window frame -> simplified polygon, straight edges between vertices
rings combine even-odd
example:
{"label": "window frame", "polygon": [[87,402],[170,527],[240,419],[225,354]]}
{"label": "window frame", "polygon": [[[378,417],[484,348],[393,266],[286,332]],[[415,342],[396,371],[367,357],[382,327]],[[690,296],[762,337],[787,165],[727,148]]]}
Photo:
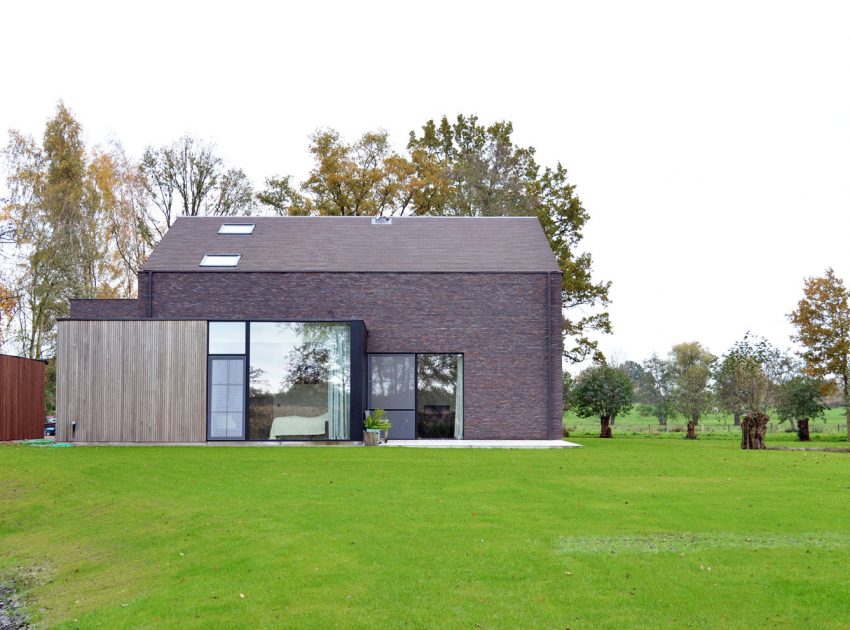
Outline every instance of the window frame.
{"label": "window frame", "polygon": [[[362,319],[300,318],[285,319],[277,318],[263,318],[247,319],[235,317],[207,319],[207,341],[205,350],[207,359],[206,402],[206,441],[218,441],[230,438],[209,438],[211,404],[210,399],[210,357],[223,357],[244,358],[245,371],[244,375],[245,383],[243,435],[242,442],[270,442],[262,439],[250,439],[248,429],[250,406],[250,352],[251,324],[263,322],[278,323],[306,323],[347,324],[350,332],[349,430],[349,439],[335,440],[341,442],[358,441],[362,439],[363,412],[366,407],[365,372],[367,365],[366,340],[367,330]],[[245,355],[209,354],[209,324],[221,322],[241,323],[245,325]],[[290,440],[294,441],[312,441],[310,440]]]}
{"label": "window frame", "polygon": [[427,355],[440,354],[460,356],[463,362],[463,375],[460,381],[460,386],[463,393],[463,403],[461,408],[463,415],[463,430],[461,438],[426,438],[430,439],[465,439],[466,425],[466,394],[465,390],[466,370],[466,358],[464,352],[456,352],[424,351],[420,352],[366,352],[366,398],[364,402],[364,410],[370,413],[377,408],[370,406],[371,400],[371,374],[369,358],[373,355],[414,355],[414,409],[395,409],[385,408],[384,411],[414,411],[414,428],[418,431],[418,422],[417,418],[419,398],[419,388],[418,367],[419,355]]}
{"label": "window frame", "polygon": [[[247,382],[248,370],[247,355],[219,354],[214,355],[208,354],[207,359],[207,441],[246,441],[248,403],[247,398]],[[243,416],[242,421],[242,432],[241,437],[215,437],[211,435],[212,419],[212,395],[213,391],[212,376],[212,369],[213,361],[218,360],[237,360],[241,360],[243,364],[243,379],[242,412]]]}

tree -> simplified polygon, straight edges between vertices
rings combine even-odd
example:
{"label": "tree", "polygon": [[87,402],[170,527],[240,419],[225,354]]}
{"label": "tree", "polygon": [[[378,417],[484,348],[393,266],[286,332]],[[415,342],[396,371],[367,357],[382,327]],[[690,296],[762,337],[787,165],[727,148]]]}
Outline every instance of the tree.
{"label": "tree", "polygon": [[823,400],[823,396],[826,385],[822,380],[802,375],[793,377],[781,384],[777,392],[776,413],[781,420],[797,421],[798,438],[802,441],[809,441],[809,420],[823,416],[827,408]]}
{"label": "tree", "polygon": [[82,140],[82,128],[68,108],[59,102],[55,115],[47,122],[41,144],[17,131],[11,131],[9,142],[4,152],[8,167],[7,184],[9,195],[4,201],[0,218],[15,245],[17,270],[11,290],[15,304],[14,340],[23,356],[38,358],[51,354],[55,336],[55,320],[66,315],[70,298],[114,297],[115,268],[108,261],[109,240],[103,229],[103,210],[95,177]]}
{"label": "tree", "polygon": [[120,297],[135,297],[138,273],[155,245],[156,230],[150,219],[146,206],[149,202],[137,164],[128,158],[119,144],[115,144],[109,151],[95,150],[92,171],[104,207],[103,212],[106,230],[111,242],[110,256],[118,278],[117,290]]}
{"label": "tree", "polygon": [[569,372],[565,371],[563,373],[563,413],[567,413],[572,406],[572,400],[574,384],[574,380],[572,376]]}
{"label": "tree", "polygon": [[735,343],[724,356],[715,374],[717,379],[715,388],[722,407],[741,416],[742,449],[765,449],[764,439],[769,418],[768,411],[775,403],[778,388],[792,368],[790,360],[764,338],[756,337],[748,332],[743,339]]}
{"label": "tree", "polygon": [[148,196],[149,202],[145,207],[146,218],[157,234],[157,241],[168,230],[177,216],[231,216],[239,214],[250,215],[255,207],[253,190],[243,170],[226,167],[223,160],[215,154],[213,146],[186,135],[170,145],[157,148],[149,147],[145,149],[139,166],[140,182]]}
{"label": "tree", "polygon": [[717,358],[697,342],[679,344],[673,347],[671,354],[671,360],[673,364],[675,391],[674,397],[676,410],[687,418],[687,439],[697,439],[696,428],[701,417],[711,406],[711,396],[708,387],[711,375],[711,368]]}
{"label": "tree", "polygon": [[804,371],[807,375],[818,378],[835,378],[841,390],[845,407],[848,438],[850,441],[850,293],[841,279],[835,276],[833,269],[829,267],[823,277],[807,278],[804,284],[804,297],[798,303],[797,309],[788,316],[798,332],[791,338],[803,346],[800,355],[805,362]]}
{"label": "tree", "polygon": [[635,398],[640,402],[639,410],[642,415],[656,417],[660,426],[666,426],[669,418],[676,413],[675,384],[675,369],[672,362],[661,358],[654,354],[642,364],[642,369],[639,375]]}
{"label": "tree", "polygon": [[335,130],[317,131],[310,144],[315,163],[307,180],[296,188],[289,177],[270,177],[257,199],[278,214],[455,216],[538,216],[563,273],[562,302],[565,313],[563,334],[566,339],[565,358],[572,363],[591,357],[601,360],[597,342],[590,337],[592,333],[610,333],[611,327],[607,311],[609,283],[593,281],[591,255],[578,251],[584,226],[589,218],[562,164],[542,169],[536,162],[534,147],[519,147],[513,143],[511,122],[497,122],[485,127],[475,116],[460,116],[453,120],[427,121],[419,133],[411,131],[405,156],[391,149],[386,131],[366,133],[356,143],[347,144]]}
{"label": "tree", "polygon": [[581,417],[599,416],[601,427],[600,438],[612,438],[610,423],[611,418],[620,414],[626,413],[631,409],[633,398],[633,388],[628,376],[621,370],[602,364],[585,369],[578,377],[573,388],[572,398],[577,414]]}

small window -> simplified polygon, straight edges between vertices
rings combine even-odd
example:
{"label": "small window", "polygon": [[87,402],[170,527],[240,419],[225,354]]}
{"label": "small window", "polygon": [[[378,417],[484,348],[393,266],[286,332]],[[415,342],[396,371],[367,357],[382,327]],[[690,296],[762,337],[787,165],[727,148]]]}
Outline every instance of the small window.
{"label": "small window", "polygon": [[203,258],[199,266],[208,267],[235,267],[238,265],[241,255],[237,254],[206,254]]}
{"label": "small window", "polygon": [[240,355],[245,355],[245,347],[246,327],[245,322],[209,322],[209,354]]}
{"label": "small window", "polygon": [[220,226],[218,233],[221,234],[248,235],[252,234],[256,224],[231,224],[225,223]]}

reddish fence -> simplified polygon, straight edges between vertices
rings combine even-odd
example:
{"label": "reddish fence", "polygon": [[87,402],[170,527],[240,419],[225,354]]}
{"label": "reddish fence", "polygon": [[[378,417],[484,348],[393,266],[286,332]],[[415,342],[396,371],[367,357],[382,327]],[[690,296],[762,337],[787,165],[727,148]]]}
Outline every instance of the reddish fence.
{"label": "reddish fence", "polygon": [[44,406],[45,362],[6,355],[0,355],[0,441],[41,438],[44,434],[45,411]]}

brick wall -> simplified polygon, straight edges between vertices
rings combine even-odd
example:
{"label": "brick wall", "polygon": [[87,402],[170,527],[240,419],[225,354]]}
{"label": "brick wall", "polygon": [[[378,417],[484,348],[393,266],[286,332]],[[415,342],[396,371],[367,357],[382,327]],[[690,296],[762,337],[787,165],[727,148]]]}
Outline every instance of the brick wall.
{"label": "brick wall", "polygon": [[144,317],[146,314],[143,308],[144,303],[136,299],[71,299],[70,304],[70,317],[81,319],[123,319]]}

